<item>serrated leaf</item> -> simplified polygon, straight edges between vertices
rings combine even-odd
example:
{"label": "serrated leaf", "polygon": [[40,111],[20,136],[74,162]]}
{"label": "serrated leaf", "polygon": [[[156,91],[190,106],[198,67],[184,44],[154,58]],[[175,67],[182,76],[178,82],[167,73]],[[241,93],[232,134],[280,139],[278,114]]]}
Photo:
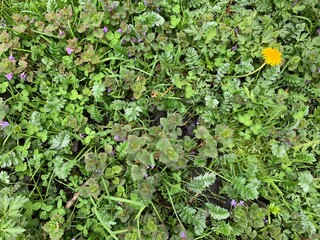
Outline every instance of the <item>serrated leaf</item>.
{"label": "serrated leaf", "polygon": [[302,188],[305,193],[309,192],[311,185],[312,187],[313,177],[309,171],[305,171],[307,172],[302,172],[297,175],[299,175],[298,179],[299,181],[298,185]]}
{"label": "serrated leaf", "polygon": [[0,174],[0,182],[4,183],[5,184],[9,184],[10,182],[8,173],[5,171],[1,171]]}
{"label": "serrated leaf", "polygon": [[218,206],[214,205],[210,203],[206,203],[206,206],[212,218],[218,220],[222,220],[227,218],[231,215],[230,214],[227,209],[222,208]]}
{"label": "serrated leaf", "polygon": [[205,188],[209,187],[209,186],[215,182],[216,178],[215,174],[207,172],[207,173],[204,174],[193,178],[188,185],[188,188],[192,191],[196,193],[200,193],[205,190]]}
{"label": "serrated leaf", "polygon": [[100,83],[95,83],[95,84],[92,89],[92,93],[94,97],[96,100],[101,98],[102,97],[104,92],[106,91],[106,86],[105,88],[104,84]]}
{"label": "serrated leaf", "polygon": [[68,146],[70,142],[71,139],[70,136],[69,132],[65,131],[61,132],[57,135],[55,136],[53,140],[52,147],[54,149],[62,149]]}

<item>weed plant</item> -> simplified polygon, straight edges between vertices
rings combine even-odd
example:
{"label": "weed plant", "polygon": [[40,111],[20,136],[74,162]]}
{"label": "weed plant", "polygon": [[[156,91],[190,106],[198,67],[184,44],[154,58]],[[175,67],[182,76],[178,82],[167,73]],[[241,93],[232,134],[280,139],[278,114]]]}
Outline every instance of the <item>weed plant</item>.
{"label": "weed plant", "polygon": [[320,239],[320,229],[320,2],[316,0],[295,1],[287,0],[125,0],[119,1],[97,0],[9,0],[0,2],[0,240],[21,239],[89,239],[161,240],[202,239]]}

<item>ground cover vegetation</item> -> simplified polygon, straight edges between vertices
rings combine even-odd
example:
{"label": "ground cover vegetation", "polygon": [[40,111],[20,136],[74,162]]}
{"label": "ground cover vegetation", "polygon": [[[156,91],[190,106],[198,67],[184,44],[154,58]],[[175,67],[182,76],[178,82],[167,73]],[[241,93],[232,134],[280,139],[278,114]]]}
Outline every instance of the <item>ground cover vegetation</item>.
{"label": "ground cover vegetation", "polygon": [[320,239],[320,105],[320,2],[316,0],[293,1],[289,0],[166,0],[124,1],[92,0],[10,0],[1,2],[0,57],[0,239],[124,239],[128,240],[139,239]]}

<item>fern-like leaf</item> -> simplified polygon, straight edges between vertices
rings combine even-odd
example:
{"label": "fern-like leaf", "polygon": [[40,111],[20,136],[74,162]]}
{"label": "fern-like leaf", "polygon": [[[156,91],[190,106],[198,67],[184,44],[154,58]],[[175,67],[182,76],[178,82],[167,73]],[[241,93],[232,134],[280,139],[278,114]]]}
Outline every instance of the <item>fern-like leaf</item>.
{"label": "fern-like leaf", "polygon": [[23,233],[26,230],[16,225],[16,223],[12,220],[11,219],[4,221],[0,221],[0,239],[5,240],[10,240],[15,239],[17,238],[19,234]]}
{"label": "fern-like leaf", "polygon": [[205,210],[201,209],[199,209],[193,220],[194,231],[196,235],[201,235],[206,227],[206,222],[207,212]]}
{"label": "fern-like leaf", "polygon": [[188,48],[186,52],[186,59],[187,65],[192,66],[195,68],[198,66],[199,66],[199,56],[197,52],[194,48]]}
{"label": "fern-like leaf", "polygon": [[5,171],[1,171],[0,174],[0,182],[4,183],[5,184],[9,184],[10,182],[8,173]]}
{"label": "fern-like leaf", "polygon": [[192,224],[192,223],[194,219],[194,217],[197,211],[193,208],[188,206],[184,206],[186,207],[183,207],[179,215],[181,219],[185,222],[190,223],[188,224]]}
{"label": "fern-like leaf", "polygon": [[165,21],[163,17],[159,14],[155,12],[146,12],[136,18],[136,20],[145,24],[150,27],[159,26],[163,25]]}
{"label": "fern-like leaf", "polygon": [[3,168],[17,165],[18,163],[23,161],[25,159],[20,155],[22,154],[17,152],[13,150],[12,151],[5,153],[2,155],[0,155],[0,167]]}
{"label": "fern-like leaf", "polygon": [[102,83],[98,83],[96,82],[93,87],[92,89],[92,93],[95,99],[95,100],[100,101],[103,95],[103,94],[106,90],[106,88],[104,84]]}
{"label": "fern-like leaf", "polygon": [[91,118],[96,121],[96,122],[101,123],[103,119],[103,116],[99,109],[96,109],[98,108],[94,105],[90,105],[87,109],[88,113],[89,113]]}
{"label": "fern-like leaf", "polygon": [[70,136],[69,132],[65,131],[61,132],[53,138],[52,148],[57,150],[62,149],[68,146],[70,142],[71,139]]}
{"label": "fern-like leaf", "polygon": [[212,218],[216,220],[222,220],[228,218],[230,215],[227,209],[222,208],[218,206],[214,205],[210,203],[206,203],[206,206]]}
{"label": "fern-like leaf", "polygon": [[188,188],[192,191],[196,193],[200,193],[206,189],[204,188],[206,188],[215,182],[216,178],[215,174],[206,172],[208,173],[206,173],[204,174],[193,178],[188,185]]}
{"label": "fern-like leaf", "polygon": [[122,110],[126,108],[127,104],[125,101],[119,100],[114,100],[110,105],[110,109],[113,110],[118,111]]}

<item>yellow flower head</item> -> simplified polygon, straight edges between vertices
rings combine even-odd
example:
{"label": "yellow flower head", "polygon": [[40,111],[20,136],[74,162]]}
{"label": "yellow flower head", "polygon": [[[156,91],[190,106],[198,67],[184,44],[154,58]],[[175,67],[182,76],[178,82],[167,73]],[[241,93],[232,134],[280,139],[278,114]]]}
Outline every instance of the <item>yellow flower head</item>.
{"label": "yellow flower head", "polygon": [[272,48],[265,48],[262,52],[262,54],[266,64],[273,66],[280,65],[282,61],[282,59],[281,55],[282,55],[280,51]]}

